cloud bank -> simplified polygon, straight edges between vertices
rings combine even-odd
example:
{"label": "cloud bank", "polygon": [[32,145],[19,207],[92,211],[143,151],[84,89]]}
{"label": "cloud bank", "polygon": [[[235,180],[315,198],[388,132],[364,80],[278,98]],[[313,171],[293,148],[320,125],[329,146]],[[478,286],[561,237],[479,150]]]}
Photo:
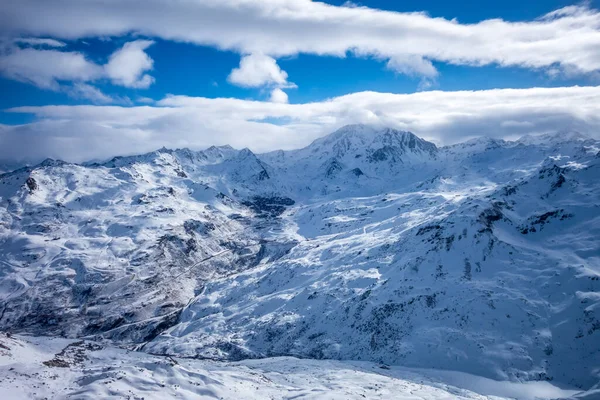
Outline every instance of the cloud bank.
{"label": "cloud bank", "polygon": [[511,22],[492,18],[472,25],[442,18],[433,18],[424,13],[403,13],[352,6],[335,6],[309,0],[132,0],[112,1],[50,0],[20,0],[17,7],[12,1],[0,2],[0,36],[49,36],[61,39],[76,39],[90,37],[135,34],[215,47],[245,54],[263,54],[274,58],[302,53],[345,57],[348,53],[388,60],[388,66],[402,73],[420,74],[430,78],[437,73],[432,61],[475,66],[492,65],[544,69],[554,75],[558,73],[577,74],[591,73],[600,69],[600,11],[584,6],[570,6],[551,12],[533,21]]}
{"label": "cloud bank", "polygon": [[[147,88],[154,82],[154,78],[145,73],[153,68],[153,60],[143,51],[155,42],[147,40],[139,40],[125,43],[123,47],[114,52],[104,66],[89,60],[82,52],[62,51],[55,49],[41,49],[29,47],[10,46],[0,49],[0,74],[11,79],[29,83],[43,89],[60,90],[65,82],[74,84],[68,90],[80,93],[94,93],[86,99],[94,101],[99,97],[99,90],[85,84],[86,91],[80,90],[83,83],[106,79],[115,85],[133,88]],[[21,43],[26,40],[27,44],[59,47],[59,42],[54,43],[45,39],[39,41],[33,39],[20,39],[16,42]]]}
{"label": "cloud bank", "polygon": [[449,144],[475,136],[514,137],[524,134],[573,130],[599,137],[600,129],[600,87],[565,87],[557,88],[507,89],[451,92],[435,91],[404,94],[361,92],[312,103],[291,104],[223,98],[212,99],[199,97],[168,96],[153,106],[130,107],[110,106],[49,106],[12,108],[9,112],[34,114],[37,119],[32,123],[16,126],[0,125],[0,160],[35,162],[47,157],[58,158],[76,162],[151,151],[161,147],[202,149],[212,145],[230,144],[238,148],[248,147],[257,152],[301,147],[345,124],[354,123],[379,124],[412,131],[439,144]]}

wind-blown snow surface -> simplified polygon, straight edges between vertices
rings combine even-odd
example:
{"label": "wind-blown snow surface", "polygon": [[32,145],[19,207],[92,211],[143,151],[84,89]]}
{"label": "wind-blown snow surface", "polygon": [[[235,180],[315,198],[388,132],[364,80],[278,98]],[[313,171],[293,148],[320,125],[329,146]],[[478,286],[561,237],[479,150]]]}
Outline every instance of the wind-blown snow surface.
{"label": "wind-blown snow surface", "polygon": [[301,150],[254,155],[251,151],[220,147],[199,152],[163,149],[143,156],[117,158],[102,164],[75,165],[49,160],[36,167],[0,175],[0,328],[18,332],[76,337],[100,335],[154,354],[234,360],[279,356],[361,360],[387,364],[461,371],[499,380],[546,380],[588,389],[600,380],[600,142],[572,134],[527,137],[515,142],[480,139],[441,149],[407,132],[349,125]]}
{"label": "wind-blown snow surface", "polygon": [[154,356],[137,352],[130,352],[95,342],[89,342],[47,338],[17,337],[0,337],[0,397],[4,399],[90,399],[113,398],[136,399],[290,399],[294,398],[340,400],[369,398],[378,399],[400,398],[413,400],[426,399],[491,399],[500,400],[507,397],[524,399],[553,398],[575,395],[578,391],[561,389],[547,382],[511,383],[494,381],[458,372],[421,370],[382,366],[366,362],[349,362],[293,359],[288,357],[227,363]]}

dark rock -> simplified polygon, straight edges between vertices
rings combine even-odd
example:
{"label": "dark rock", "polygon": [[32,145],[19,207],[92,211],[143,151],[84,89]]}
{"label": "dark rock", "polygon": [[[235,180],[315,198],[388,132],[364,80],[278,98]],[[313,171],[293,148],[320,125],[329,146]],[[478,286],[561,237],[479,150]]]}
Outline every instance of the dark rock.
{"label": "dark rock", "polygon": [[470,261],[467,259],[465,259],[464,262],[464,271],[463,278],[467,280],[471,280],[472,278],[472,269]]}
{"label": "dark rock", "polygon": [[558,178],[557,179],[552,186],[553,191],[554,190],[561,187],[566,181],[566,179],[563,174],[559,174]]}
{"label": "dark rock", "polygon": [[360,168],[355,168],[352,170],[351,171],[354,175],[358,177],[359,176],[364,175],[364,174]]}
{"label": "dark rock", "polygon": [[38,185],[36,181],[33,177],[28,177],[26,181],[26,184],[29,190],[30,195],[33,192],[38,189]]}
{"label": "dark rock", "polygon": [[295,201],[289,198],[285,197],[279,197],[277,196],[269,197],[256,196],[251,199],[241,203],[250,208],[260,216],[258,217],[279,216],[285,211],[286,207],[295,204]]}
{"label": "dark rock", "polygon": [[443,228],[439,225],[427,225],[429,226],[422,227],[417,231],[416,235],[419,236],[423,235],[431,231],[436,231],[441,229]]}
{"label": "dark rock", "polygon": [[332,177],[338,173],[339,171],[343,170],[343,165],[336,159],[332,159],[327,168],[325,173],[326,177]]}
{"label": "dark rock", "polygon": [[390,149],[389,149],[385,147],[379,149],[375,151],[371,154],[368,157],[369,162],[379,162],[387,160],[389,155]]}
{"label": "dark rock", "polygon": [[270,177],[266,170],[264,169],[259,173],[258,178],[258,180],[262,181],[265,180],[270,179]]}
{"label": "dark rock", "polygon": [[504,217],[499,204],[495,203],[491,208],[486,209],[480,213],[479,218],[479,222],[483,224],[486,227],[482,230],[479,232],[490,232],[492,228],[493,223],[503,219]]}
{"label": "dark rock", "polygon": [[191,219],[184,222],[184,228],[186,232],[191,235],[195,232],[205,235],[212,231],[214,231],[216,227],[213,223],[207,222],[207,223],[196,220]]}
{"label": "dark rock", "polygon": [[526,225],[519,228],[522,234],[534,233],[539,230],[541,231],[545,225],[556,219],[563,221],[573,217],[574,214],[566,213],[564,209],[556,209],[558,210],[549,211],[540,215],[531,217],[529,219],[529,223]]}
{"label": "dark rock", "polygon": [[507,186],[503,188],[503,195],[505,196],[509,196],[517,193],[517,187],[515,186]]}

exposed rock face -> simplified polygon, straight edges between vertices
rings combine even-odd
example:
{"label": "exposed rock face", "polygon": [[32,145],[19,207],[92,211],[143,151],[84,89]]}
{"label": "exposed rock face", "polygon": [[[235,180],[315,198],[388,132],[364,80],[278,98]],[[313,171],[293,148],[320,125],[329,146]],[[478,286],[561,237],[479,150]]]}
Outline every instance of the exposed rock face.
{"label": "exposed rock face", "polygon": [[295,204],[294,200],[286,197],[282,197],[274,196],[272,197],[256,196],[251,199],[243,202],[244,206],[250,207],[260,218],[279,216],[284,212],[286,208]]}
{"label": "exposed rock face", "polygon": [[36,190],[38,189],[38,185],[36,181],[33,177],[29,177],[26,181],[26,184],[28,188],[30,193],[32,193]]}
{"label": "exposed rock face", "polygon": [[364,174],[360,168],[355,168],[352,170],[351,171],[354,175],[358,177],[364,175]]}

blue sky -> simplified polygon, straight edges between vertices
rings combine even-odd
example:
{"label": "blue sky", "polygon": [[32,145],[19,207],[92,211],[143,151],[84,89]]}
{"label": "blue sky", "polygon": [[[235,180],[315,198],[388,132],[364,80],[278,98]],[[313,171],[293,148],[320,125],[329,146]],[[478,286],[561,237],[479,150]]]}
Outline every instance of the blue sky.
{"label": "blue sky", "polygon": [[[201,0],[172,3],[159,0],[127,0],[104,7],[99,3],[50,0],[24,0],[17,5],[0,5],[0,127],[0,140],[12,141],[20,124],[20,133],[54,141],[56,133],[45,130],[58,119],[78,124],[111,125],[99,116],[116,108],[133,116],[148,108],[161,117],[165,107],[175,104],[170,95],[180,96],[175,107],[207,110],[203,99],[211,99],[224,115],[245,113],[253,100],[261,102],[255,116],[241,116],[240,124],[255,132],[253,121],[286,120],[290,124],[263,125],[265,132],[287,128],[286,135],[303,135],[292,142],[297,146],[341,124],[365,120],[416,129],[442,142],[458,139],[414,120],[422,111],[400,117],[382,107],[383,94],[412,95],[426,99],[422,92],[433,91],[447,97],[458,91],[475,91],[494,96],[492,89],[521,89],[521,94],[536,100],[530,104],[545,104],[534,89],[557,88],[556,93],[566,93],[569,87],[598,87],[600,62],[600,24],[597,0],[580,3],[562,0],[524,1],[405,1],[373,0],[360,2],[330,1],[326,4],[304,0]],[[301,110],[330,99],[342,105],[346,97],[368,92],[381,93],[380,99],[352,106],[359,111],[351,115],[346,104],[323,116]],[[214,127],[220,125],[212,113],[197,127],[191,123],[184,127],[208,132],[202,141],[178,136],[178,143],[198,147],[221,139]],[[569,125],[562,128],[594,129],[596,121],[561,109]],[[146,146],[126,147],[129,153],[170,141],[169,134],[147,126],[145,133],[154,137]],[[453,115],[477,112],[477,104],[464,101],[465,110],[443,111]],[[541,133],[538,120],[515,124]],[[264,151],[282,142],[279,138],[256,148]],[[244,140],[233,139],[241,144],[256,144],[251,134]],[[496,136],[507,136],[507,130],[498,128],[490,132]],[[89,105],[84,117],[77,105]],[[416,103],[397,96],[390,100]],[[55,109],[51,105],[61,106],[60,116]]]}
{"label": "blue sky", "polygon": [[[128,97],[135,101],[137,97],[161,98],[170,93],[194,96],[262,99],[269,96],[263,89],[243,88],[227,83],[227,75],[239,64],[239,54],[231,51],[220,51],[212,47],[155,39],[156,43],[146,51],[154,61],[153,75],[157,82],[147,89],[131,89],[104,84],[97,86],[116,97]],[[410,93],[419,89],[419,78],[398,74],[386,68],[381,62],[368,57],[363,58],[351,56],[344,58],[301,54],[282,58],[278,63],[299,87],[288,92],[290,102],[308,102],[365,90],[384,91],[399,93]],[[379,9],[405,12],[424,11],[433,17],[455,18],[464,23],[473,23],[492,18],[500,18],[510,21],[528,21],[552,11],[576,3],[567,0],[507,1],[466,1],[456,2],[435,0],[412,1],[368,0],[357,4]],[[500,88],[522,88],[536,86],[584,85],[598,83],[595,78],[584,76],[569,78],[552,78],[539,72],[517,67],[501,68],[493,66],[480,67],[458,66],[435,63],[441,74],[433,88],[444,90],[470,90]],[[0,92],[8,95],[0,96],[0,108],[4,109],[17,106],[53,104],[82,104],[89,103],[86,99],[74,98],[58,91],[44,90],[32,85],[5,78],[0,78]],[[107,38],[88,38],[67,42],[69,50],[84,52],[92,59],[102,62],[125,41],[136,39],[131,36]],[[9,123],[23,119],[27,116],[4,113],[0,117],[0,123]],[[347,1],[327,1],[333,5],[342,5]],[[588,4],[596,6],[596,1]]]}

